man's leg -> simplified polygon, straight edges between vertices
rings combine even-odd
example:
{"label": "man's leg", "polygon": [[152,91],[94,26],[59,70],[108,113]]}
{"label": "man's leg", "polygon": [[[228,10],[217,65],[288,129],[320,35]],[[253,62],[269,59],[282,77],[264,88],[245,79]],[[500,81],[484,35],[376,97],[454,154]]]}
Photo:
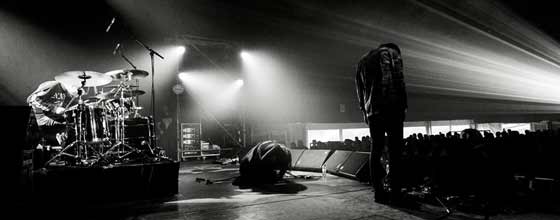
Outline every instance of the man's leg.
{"label": "man's leg", "polygon": [[370,135],[372,138],[370,149],[370,179],[375,192],[376,201],[385,200],[385,192],[383,186],[383,180],[386,174],[380,160],[384,148],[385,136],[385,131],[382,120],[376,120],[372,117],[368,118],[368,122],[370,130]]}
{"label": "man's leg", "polygon": [[390,182],[391,191],[394,196],[400,196],[402,185],[402,181],[403,169],[401,161],[402,153],[404,145],[403,138],[403,121],[399,118],[391,118],[391,120],[388,124],[388,135],[389,167],[389,171],[388,175]]}

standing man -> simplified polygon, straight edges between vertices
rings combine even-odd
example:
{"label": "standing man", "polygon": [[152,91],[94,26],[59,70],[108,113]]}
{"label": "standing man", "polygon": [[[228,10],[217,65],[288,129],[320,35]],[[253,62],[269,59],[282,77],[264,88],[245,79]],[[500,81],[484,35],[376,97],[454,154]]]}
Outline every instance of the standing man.
{"label": "standing man", "polygon": [[[396,44],[390,43],[380,45],[378,48],[372,50],[361,58],[357,68],[356,83],[356,87],[360,108],[363,114],[364,120],[369,126],[372,139],[370,150],[370,177],[375,193],[375,201],[381,203],[398,203],[402,201],[401,164],[401,160],[403,144],[403,123],[407,109],[407,97],[403,73],[403,66],[400,49]],[[385,145],[385,132],[388,137],[389,169],[387,174],[380,161]],[[389,184],[389,192],[384,189],[383,184],[384,177]]]}
{"label": "standing man", "polygon": [[169,105],[163,105],[163,115],[158,117],[159,120],[156,124],[158,130],[159,138],[159,142],[157,146],[163,148],[169,157],[173,158],[177,158],[177,149],[177,133],[176,122],[173,116],[170,111]]}

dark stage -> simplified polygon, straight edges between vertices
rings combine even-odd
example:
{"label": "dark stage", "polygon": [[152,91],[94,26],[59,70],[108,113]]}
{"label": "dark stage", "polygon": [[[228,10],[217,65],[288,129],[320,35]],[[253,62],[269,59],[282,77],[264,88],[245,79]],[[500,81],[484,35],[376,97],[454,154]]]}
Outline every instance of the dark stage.
{"label": "dark stage", "polygon": [[161,162],[146,163],[118,164],[101,167],[75,167],[71,166],[55,167],[40,170],[35,172],[33,184],[37,202],[41,203],[45,202],[56,201],[64,203],[70,201],[80,201],[80,204],[95,204],[111,202],[127,201],[174,195],[177,193],[177,182],[179,167],[179,163],[171,161],[159,161]]}
{"label": "dark stage", "polygon": [[[368,185],[355,180],[328,174],[324,180],[319,173],[313,172],[293,171],[281,183],[254,188],[242,188],[232,185],[233,177],[239,176],[238,165],[221,165],[209,160],[184,162],[180,164],[163,162],[145,166],[133,165],[102,169],[90,169],[86,170],[69,168],[52,170],[47,176],[37,176],[35,184],[40,184],[41,195],[33,200],[33,204],[22,207],[21,218],[72,219],[291,219],[435,219],[444,215],[444,209],[430,202],[421,203],[421,206],[413,209],[401,208],[375,203],[373,198],[374,194]],[[540,209],[526,209],[512,213],[501,213],[490,216],[491,219],[559,219],[560,213],[554,212],[554,207],[540,207]],[[447,219],[484,219],[483,214],[472,211],[455,210]],[[178,176],[178,182],[166,181]],[[119,181],[109,181],[109,177]]]}
{"label": "dark stage", "polygon": [[[441,1],[437,0],[319,1],[315,0],[239,1],[209,0],[160,0],[31,1],[19,0],[0,3],[0,141],[0,168],[4,169],[0,196],[6,205],[5,218],[28,219],[318,219],[520,219],[560,219],[560,147],[560,32],[557,24],[560,14],[552,3],[518,0]],[[256,188],[241,184],[256,182],[265,183]],[[404,206],[411,200],[418,206]]]}

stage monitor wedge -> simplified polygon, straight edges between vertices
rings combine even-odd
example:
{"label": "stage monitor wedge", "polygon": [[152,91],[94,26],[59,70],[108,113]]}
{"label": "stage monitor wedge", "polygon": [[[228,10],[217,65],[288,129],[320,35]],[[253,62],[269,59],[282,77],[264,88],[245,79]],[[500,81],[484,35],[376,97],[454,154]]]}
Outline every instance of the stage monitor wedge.
{"label": "stage monitor wedge", "polygon": [[369,180],[369,167],[368,163],[370,154],[367,152],[360,152],[356,151],[351,154],[338,171],[339,175],[357,179],[364,182]]}
{"label": "stage monitor wedge", "polygon": [[336,150],[328,159],[325,163],[326,164],[327,172],[331,173],[332,174],[337,174],[339,171],[340,167],[344,166],[343,165],[352,153],[352,151]]}
{"label": "stage monitor wedge", "polygon": [[291,168],[293,169],[295,166],[297,162],[305,150],[306,149],[290,149],[291,157]]}
{"label": "stage monitor wedge", "polygon": [[321,171],[321,167],[326,160],[330,156],[331,150],[307,150],[302,153],[302,154],[298,160],[293,168],[294,170],[311,171],[319,172]]}

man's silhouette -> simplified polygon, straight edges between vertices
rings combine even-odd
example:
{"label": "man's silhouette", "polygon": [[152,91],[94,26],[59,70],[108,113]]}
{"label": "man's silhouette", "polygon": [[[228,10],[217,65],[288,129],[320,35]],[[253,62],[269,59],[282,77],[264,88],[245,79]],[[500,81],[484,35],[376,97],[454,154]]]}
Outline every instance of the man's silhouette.
{"label": "man's silhouette", "polygon": [[[402,156],[403,140],[403,124],[407,107],[407,97],[403,73],[403,66],[400,49],[396,44],[390,43],[380,45],[378,48],[372,50],[361,58],[358,65],[356,79],[356,87],[360,108],[363,113],[365,123],[369,124],[370,134],[372,138],[370,160],[370,168],[371,180],[375,193],[375,198],[377,202],[388,202],[390,199],[397,200],[401,198],[401,170],[400,157]],[[380,161],[385,145],[385,133],[387,133],[389,157],[389,173],[387,174]],[[383,181],[386,176],[391,194],[386,191],[383,186]]]}

